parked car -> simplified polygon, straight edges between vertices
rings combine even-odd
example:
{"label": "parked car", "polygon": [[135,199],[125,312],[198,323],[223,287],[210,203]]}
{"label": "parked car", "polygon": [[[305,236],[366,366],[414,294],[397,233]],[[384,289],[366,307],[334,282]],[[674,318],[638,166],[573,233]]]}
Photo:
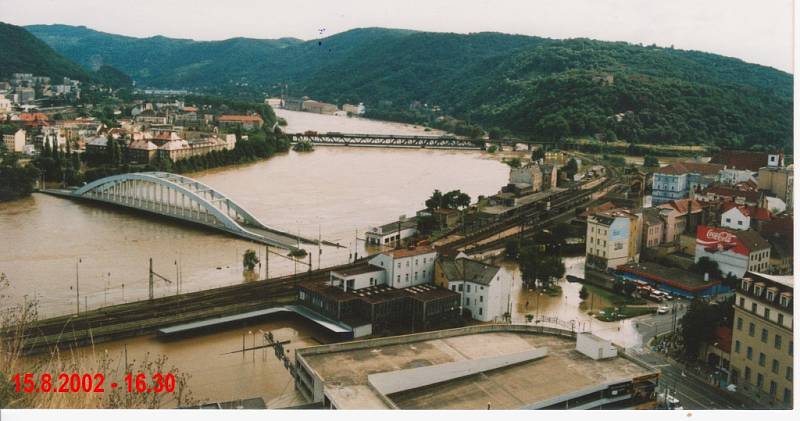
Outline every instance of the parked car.
{"label": "parked car", "polygon": [[666,306],[660,306],[657,310],[657,314],[659,314],[664,315],[662,314],[667,314],[670,312],[670,308]]}

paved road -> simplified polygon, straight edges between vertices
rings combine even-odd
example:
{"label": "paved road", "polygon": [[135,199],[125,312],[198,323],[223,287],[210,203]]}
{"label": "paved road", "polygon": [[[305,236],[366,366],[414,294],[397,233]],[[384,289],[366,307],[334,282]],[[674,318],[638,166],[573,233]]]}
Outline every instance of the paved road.
{"label": "paved road", "polygon": [[642,337],[642,343],[644,347],[654,336],[668,332],[673,330],[685,313],[688,306],[688,301],[679,299],[659,304],[659,306],[674,308],[675,314],[671,311],[667,314],[656,314],[638,317],[634,319],[638,331]]}
{"label": "paved road", "polygon": [[667,359],[664,355],[652,352],[646,352],[638,355],[639,358],[651,364],[662,371],[659,383],[659,393],[664,392],[668,387],[670,394],[678,398],[685,409],[699,410],[706,409],[748,409],[746,401],[734,393],[712,385],[704,381],[702,377],[694,373],[685,371],[679,364]]}

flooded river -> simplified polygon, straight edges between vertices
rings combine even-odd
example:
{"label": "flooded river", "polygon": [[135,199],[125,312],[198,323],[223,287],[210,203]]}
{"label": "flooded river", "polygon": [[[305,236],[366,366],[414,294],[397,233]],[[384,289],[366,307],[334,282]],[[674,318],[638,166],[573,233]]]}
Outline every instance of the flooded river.
{"label": "flooded river", "polygon": [[[263,261],[264,247],[220,233],[115,208],[91,205],[35,193],[31,198],[0,204],[0,272],[5,273],[10,283],[5,304],[37,299],[45,316],[74,312],[76,307],[76,283],[79,283],[81,307],[94,308],[108,304],[145,298],[147,293],[148,259],[153,258],[155,271],[173,281],[180,271],[183,292],[242,282],[242,254],[248,248],[256,249]],[[433,190],[461,189],[473,197],[496,193],[508,178],[508,168],[492,155],[475,151],[334,147],[317,147],[315,151],[306,153],[289,152],[257,163],[189,174],[235,200],[267,225],[310,238],[321,238],[346,246],[342,248],[325,247],[321,257],[315,247],[309,248],[313,267],[346,263],[355,253],[364,254],[363,232],[370,227],[390,222],[402,215],[412,215],[422,207]],[[349,128],[352,122],[364,123],[359,119],[294,112],[307,128],[315,120],[319,131],[377,130],[383,123],[395,131],[397,124],[368,121],[368,127]],[[308,269],[270,253],[269,277],[286,275]],[[156,296],[176,293],[176,285],[159,282],[156,287]],[[420,128],[400,126],[411,132],[423,132]],[[260,270],[262,279],[266,274],[266,264]],[[296,118],[288,115],[290,125]]]}
{"label": "flooded river", "polygon": [[[263,261],[265,247],[212,231],[106,206],[96,206],[35,193],[32,197],[0,205],[0,270],[11,282],[1,306],[37,299],[41,316],[73,313],[77,304],[76,283],[80,285],[80,306],[91,308],[147,297],[148,259],[153,258],[155,272],[173,280],[181,274],[183,292],[244,282],[241,266],[242,253],[248,248],[256,249]],[[433,190],[461,189],[473,197],[496,193],[509,177],[501,156],[474,151],[329,147],[318,147],[311,153],[288,152],[262,162],[189,174],[237,201],[267,225],[312,238],[318,237],[342,244],[343,248],[325,247],[321,257],[315,247],[309,247],[313,267],[345,263],[356,253],[364,255],[363,232],[371,226],[386,223],[419,210]],[[195,397],[216,402],[261,396],[267,403],[281,396],[279,406],[298,404],[289,375],[270,350],[240,353],[243,337],[248,347],[262,344],[260,331],[272,331],[279,340],[290,340],[288,350],[326,342],[325,332],[302,320],[280,319],[174,341],[162,341],[153,337],[141,337],[101,344],[94,349],[121,361],[126,348],[129,359],[142,359],[146,353],[168,355],[170,363],[192,376],[189,385]],[[595,332],[626,346],[639,342],[638,335],[628,322],[605,324],[591,318],[586,312],[608,306],[599,295],[581,303],[578,295],[581,285],[562,282],[563,295],[553,297],[522,289],[517,265],[502,263],[514,283],[509,300],[515,322],[524,322],[525,314],[538,314],[590,324]],[[417,127],[358,119],[278,111],[289,122],[286,131],[306,130],[371,133],[401,133],[436,134]],[[270,278],[308,269],[272,254],[269,260]],[[567,273],[583,277],[583,258],[566,258]],[[175,284],[157,283],[156,296],[177,293]],[[266,274],[266,264],[258,268],[262,279]]]}

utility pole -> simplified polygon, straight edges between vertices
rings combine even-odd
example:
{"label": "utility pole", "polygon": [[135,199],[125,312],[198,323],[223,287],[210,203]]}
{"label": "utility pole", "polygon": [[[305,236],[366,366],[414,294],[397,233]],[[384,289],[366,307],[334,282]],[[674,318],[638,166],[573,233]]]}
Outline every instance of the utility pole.
{"label": "utility pole", "polygon": [[80,314],[80,306],[79,281],[79,265],[82,261],[81,257],[76,262],[76,302],[77,314]]}

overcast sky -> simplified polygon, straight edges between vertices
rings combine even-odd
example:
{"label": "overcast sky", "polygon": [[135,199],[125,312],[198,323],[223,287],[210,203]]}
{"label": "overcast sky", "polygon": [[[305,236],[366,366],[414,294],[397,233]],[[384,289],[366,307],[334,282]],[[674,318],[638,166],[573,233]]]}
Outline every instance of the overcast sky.
{"label": "overcast sky", "polygon": [[623,41],[713,52],[789,71],[793,69],[793,0],[461,0],[404,0],[400,1],[356,0],[249,0],[72,0],[0,0],[0,21],[19,25],[57,23],[85,26],[106,32],[141,37],[156,35],[204,40],[216,40],[239,36],[262,38],[294,37],[304,39],[312,39],[359,27],[375,26],[459,33],[494,31],[558,38],[586,37],[603,40]]}

